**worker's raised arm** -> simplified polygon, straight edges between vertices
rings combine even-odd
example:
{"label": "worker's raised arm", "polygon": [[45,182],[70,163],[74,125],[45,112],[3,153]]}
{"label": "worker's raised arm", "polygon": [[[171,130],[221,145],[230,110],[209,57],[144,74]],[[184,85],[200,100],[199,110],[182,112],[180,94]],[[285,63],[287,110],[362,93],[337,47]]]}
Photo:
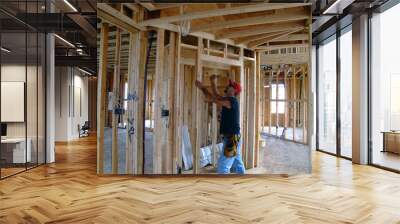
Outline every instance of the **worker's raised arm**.
{"label": "worker's raised arm", "polygon": [[218,97],[211,93],[210,92],[203,84],[201,81],[196,80],[195,85],[204,93],[206,102],[211,102],[215,103],[219,106],[223,106],[229,108],[231,108],[231,104],[230,100],[225,98],[221,96]]}
{"label": "worker's raised arm", "polygon": [[211,75],[210,77],[210,81],[211,85],[212,93],[213,94],[215,98],[220,99],[224,98],[219,94],[217,89],[216,82],[217,76],[215,75]]}

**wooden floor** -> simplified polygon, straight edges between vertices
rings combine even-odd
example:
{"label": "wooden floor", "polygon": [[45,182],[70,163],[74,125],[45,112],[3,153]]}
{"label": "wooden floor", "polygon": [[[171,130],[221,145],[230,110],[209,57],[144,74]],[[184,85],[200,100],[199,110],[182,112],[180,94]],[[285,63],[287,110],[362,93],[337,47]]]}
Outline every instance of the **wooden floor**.
{"label": "wooden floor", "polygon": [[94,138],[88,138],[84,140],[64,145],[57,145],[56,164],[40,167],[7,179],[0,181],[0,223],[173,223],[375,223],[400,223],[400,175],[372,167],[353,165],[348,161],[317,152],[313,156],[313,175],[287,176],[206,177],[166,177],[160,178],[138,177],[98,177],[95,173],[96,150]]}

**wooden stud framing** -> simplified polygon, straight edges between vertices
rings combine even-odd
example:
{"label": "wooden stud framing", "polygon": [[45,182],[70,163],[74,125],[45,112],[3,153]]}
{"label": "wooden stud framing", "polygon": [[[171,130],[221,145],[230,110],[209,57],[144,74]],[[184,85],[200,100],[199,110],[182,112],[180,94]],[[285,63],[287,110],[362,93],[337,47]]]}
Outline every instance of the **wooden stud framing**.
{"label": "wooden stud framing", "polygon": [[[167,7],[179,7],[179,14],[174,14],[174,10],[161,10],[160,17],[143,21],[144,5],[154,11],[159,5],[149,3],[133,4],[123,3],[122,7],[127,7],[134,11],[135,18],[129,18],[125,13],[131,10],[124,10],[120,12],[110,5],[99,4],[99,18],[118,27],[113,56],[115,69],[113,83],[114,107],[122,94],[117,89],[124,89],[120,85],[119,62],[126,63],[127,56],[119,57],[127,52],[120,49],[120,29],[130,32],[130,39],[128,66],[128,110],[125,117],[127,125],[126,148],[126,170],[128,174],[141,174],[143,166],[143,106],[151,113],[145,117],[154,120],[153,157],[153,174],[177,174],[182,165],[182,127],[185,121],[189,128],[193,152],[193,173],[198,174],[200,170],[200,147],[207,145],[211,136],[212,152],[217,152],[216,148],[218,133],[217,108],[215,104],[205,104],[201,92],[193,86],[196,79],[200,81],[204,79],[204,69],[212,68],[230,70],[231,78],[236,78],[242,84],[243,90],[239,97],[240,109],[240,122],[242,134],[242,156],[247,168],[259,166],[259,152],[260,134],[265,124],[263,119],[268,119],[270,135],[272,120],[277,128],[283,118],[279,112],[279,83],[283,81],[288,88],[288,70],[284,69],[284,77],[280,76],[282,68],[269,71],[269,81],[260,70],[260,59],[263,51],[285,48],[309,46],[311,39],[302,32],[291,34],[304,29],[302,20],[308,18],[301,7],[310,4],[277,4],[265,3],[246,5],[233,5],[228,7],[194,12],[192,7],[189,13],[183,13],[183,7],[179,5]],[[99,85],[99,110],[98,147],[98,173],[103,173],[103,160],[104,120],[106,115],[105,106],[105,93],[108,35],[108,25],[102,24],[100,42]],[[294,104],[294,115],[293,128],[296,129],[296,118],[303,122],[303,140],[308,139],[307,126],[308,97],[301,91],[301,98],[294,88],[309,89],[304,66],[301,71],[304,79],[301,87],[295,86],[301,83],[293,75],[291,84],[294,89],[286,93],[284,127],[290,126],[289,100]],[[157,44],[155,64],[155,71],[151,68],[152,80],[144,80],[144,70],[146,62],[147,27],[157,27]],[[197,47],[192,38],[185,38],[182,44],[179,25],[173,24],[180,21],[217,17],[238,14],[238,17],[231,20],[216,20],[210,24],[199,22],[193,26],[190,35],[197,37]],[[115,175],[118,171],[117,116],[112,114],[112,171]],[[150,104],[144,105],[144,82],[149,83],[148,87],[154,89],[148,91],[154,98],[153,113],[150,112]],[[217,40],[225,46],[223,50],[210,47],[210,40]],[[290,13],[283,10],[262,14],[261,11],[298,7]],[[248,57],[247,52],[251,48],[260,49],[252,56]],[[267,92],[264,87],[264,81],[269,82],[269,99],[266,99]],[[230,46],[241,48],[239,54],[230,52]],[[272,84],[276,85],[276,99],[272,99]],[[302,44],[282,43],[303,39]],[[164,109],[169,111],[169,117],[161,117]],[[276,110],[272,115],[271,102],[275,104]],[[213,162],[215,166],[217,154],[213,153]],[[164,46],[165,37],[169,38],[168,45]],[[301,114],[296,113],[296,106],[302,110]],[[261,12],[256,15],[246,14],[252,12]],[[203,30],[212,30],[216,32],[207,33]],[[293,141],[297,140],[293,129]],[[268,46],[256,47],[266,43]],[[274,133],[278,136],[278,127]],[[265,110],[269,107],[269,115]],[[236,77],[232,77],[236,72]]]}
{"label": "wooden stud framing", "polygon": [[[202,101],[201,93],[199,89],[196,89],[196,109],[195,114],[196,122],[196,126],[195,130],[196,136],[193,153],[193,170],[195,174],[199,174],[199,170],[200,164],[199,165],[200,156],[199,152],[200,152],[201,143],[202,135],[201,137],[202,117],[202,112],[201,114],[203,102]],[[202,38],[198,38],[198,45],[196,61],[196,79],[200,81],[204,80],[203,79],[203,67],[202,63],[203,47],[203,40]]]}
{"label": "wooden stud framing", "polygon": [[[261,103],[261,132],[264,132],[265,120],[265,101],[266,103],[265,94],[265,86],[264,88],[265,82],[265,73],[260,71],[260,80],[261,86],[260,84],[261,92],[261,99],[260,97]],[[260,57],[261,59],[261,54],[262,53],[258,52]],[[260,66],[260,62],[259,60],[259,64]],[[260,68],[259,68],[260,70],[262,69]]]}
{"label": "wooden stud framing", "polygon": [[271,106],[272,100],[271,102],[272,92],[272,80],[273,72],[272,70],[268,73],[270,73],[269,78],[269,98],[268,102],[269,106],[268,104],[269,112],[269,129],[268,133],[271,134],[273,133],[271,133],[272,119],[272,113]]}
{"label": "wooden stud framing", "polygon": [[249,97],[248,106],[248,114],[247,116],[249,117],[248,122],[248,143],[247,164],[248,168],[254,168],[255,161],[256,141],[255,143],[257,133],[255,124],[256,120],[256,86],[256,64],[253,60],[250,64],[249,71],[249,86],[248,93]]}
{"label": "wooden stud framing", "polygon": [[184,72],[183,65],[180,64],[181,53],[181,49],[180,45],[181,41],[181,36],[179,32],[176,36],[176,48],[175,53],[176,51],[175,68],[175,80],[176,86],[175,91],[175,101],[174,118],[175,116],[174,123],[174,129],[175,133],[174,137],[173,160],[173,173],[176,175],[177,171],[176,167],[182,168],[182,136],[183,114],[183,106],[184,94],[183,92],[185,87],[184,82]]}
{"label": "wooden stud framing", "polygon": [[292,99],[294,104],[293,109],[293,139],[291,140],[295,141],[296,137],[295,137],[297,122],[297,94],[296,90],[297,90],[296,86],[297,84],[296,73],[294,72],[292,77],[293,93],[293,99]]}
{"label": "wooden stud framing", "polygon": [[289,109],[288,92],[289,91],[288,84],[288,77],[289,69],[284,69],[284,77],[285,95],[285,101],[286,99],[285,106],[284,124],[284,127],[285,129],[289,127],[290,118],[289,117]]}
{"label": "wooden stud framing", "polygon": [[239,71],[240,83],[242,87],[242,90],[239,96],[240,102],[239,101],[240,111],[240,127],[242,138],[242,143],[241,147],[242,157],[243,162],[245,162],[244,158],[245,158],[246,145],[245,132],[246,134],[245,125],[245,115],[246,117],[245,109],[246,97],[245,93],[246,89],[245,80],[244,58],[244,49],[240,47],[239,56],[239,62],[240,60]]}
{"label": "wooden stud framing", "polygon": [[163,120],[161,116],[162,108],[163,82],[164,70],[164,43],[165,29],[157,29],[157,40],[156,63],[156,71],[154,77],[154,100],[155,98],[154,107],[154,135],[153,142],[154,140],[153,147],[153,174],[161,174],[162,166],[162,140],[165,133],[163,132],[164,128]]}
{"label": "wooden stud framing", "polygon": [[212,162],[215,167],[217,163],[216,159],[217,157],[217,145],[216,147],[218,131],[217,122],[217,106],[214,102],[212,105],[212,118],[211,127],[212,145]]}
{"label": "wooden stud framing", "polygon": [[254,61],[255,69],[255,92],[255,106],[254,104],[255,110],[255,133],[254,162],[254,166],[258,168],[259,158],[259,144],[260,138],[259,140],[260,132],[260,113],[260,98],[261,92],[263,89],[261,88],[260,79],[260,54],[259,52],[255,52],[255,63]]}
{"label": "wooden stud framing", "polygon": [[306,143],[307,143],[307,133],[308,135],[307,128],[308,121],[307,118],[307,113],[308,101],[307,97],[308,85],[308,80],[306,74],[304,67],[302,67],[303,79],[303,89],[302,87],[303,95],[302,93],[303,100],[302,105],[303,103],[303,142]]}
{"label": "wooden stud framing", "polygon": [[118,153],[119,149],[118,142],[118,115],[114,112],[117,107],[119,103],[120,97],[119,93],[120,81],[121,77],[120,76],[120,57],[121,37],[120,32],[121,32],[119,28],[117,28],[116,36],[116,40],[115,55],[114,62],[113,85],[113,99],[112,97],[113,102],[112,121],[112,173],[117,175],[118,171],[118,160],[119,156]]}
{"label": "wooden stud framing", "polygon": [[[278,108],[279,104],[278,103],[279,87],[279,81],[280,71],[281,73],[280,67],[277,71],[275,83],[275,88],[276,86],[275,91],[276,89],[275,102],[276,106],[275,107],[275,116],[276,122],[275,124],[276,128],[275,132],[276,130],[276,136],[280,136],[277,134],[279,134],[278,130],[279,124],[279,117]],[[272,89],[272,86],[271,87]]]}
{"label": "wooden stud framing", "polygon": [[106,113],[105,108],[106,110],[106,92],[107,70],[107,64],[108,40],[109,26],[106,22],[101,24],[100,41],[100,52],[99,63],[98,86],[98,91],[97,95],[98,97],[97,114],[98,112],[97,119],[97,174],[103,174],[104,170],[104,128]]}
{"label": "wooden stud framing", "polygon": [[176,62],[175,61],[177,57],[176,50],[176,37],[174,32],[170,32],[169,38],[168,57],[168,73],[167,71],[168,77],[168,104],[169,114],[168,135],[167,144],[165,148],[166,150],[166,158],[163,159],[166,161],[166,169],[165,173],[168,174],[176,173],[176,164],[175,133],[175,126],[174,128],[175,120],[175,115],[174,111],[178,105],[176,105],[175,97],[176,91],[176,80],[177,75],[175,71]]}
{"label": "wooden stud framing", "polygon": [[144,129],[143,122],[143,118],[144,116],[142,107],[148,105],[144,105],[144,78],[147,43],[146,32],[142,31],[140,32],[130,33],[130,39],[128,77],[128,98],[127,121],[126,160],[126,170],[128,174],[143,174],[143,156],[144,150],[142,141]]}

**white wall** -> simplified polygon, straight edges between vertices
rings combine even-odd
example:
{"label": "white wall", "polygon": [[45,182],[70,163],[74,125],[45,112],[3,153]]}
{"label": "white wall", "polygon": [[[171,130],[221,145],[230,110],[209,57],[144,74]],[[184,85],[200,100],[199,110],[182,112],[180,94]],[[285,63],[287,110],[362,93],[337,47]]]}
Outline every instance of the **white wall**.
{"label": "white wall", "polygon": [[[40,163],[44,163],[45,132],[44,128],[45,124],[44,108],[45,92],[43,79],[44,75],[40,66],[38,67],[29,65],[13,63],[14,64],[3,64],[1,67],[1,82],[22,82],[26,83],[26,106],[23,107],[21,112],[27,114],[26,120],[22,122],[7,122],[7,137],[12,138],[24,138],[26,135],[31,144],[30,146],[33,153],[33,161],[36,161],[37,151],[39,154],[38,158]],[[11,108],[1,108],[3,112]],[[3,94],[2,98],[8,96]],[[12,111],[7,111],[8,113],[12,113]],[[23,89],[21,93],[24,94]]]}
{"label": "white wall", "polygon": [[55,141],[67,141],[79,138],[78,128],[78,124],[83,125],[88,119],[88,78],[81,72],[78,69],[70,67],[56,67],[56,76],[55,107],[55,119],[56,121]]}

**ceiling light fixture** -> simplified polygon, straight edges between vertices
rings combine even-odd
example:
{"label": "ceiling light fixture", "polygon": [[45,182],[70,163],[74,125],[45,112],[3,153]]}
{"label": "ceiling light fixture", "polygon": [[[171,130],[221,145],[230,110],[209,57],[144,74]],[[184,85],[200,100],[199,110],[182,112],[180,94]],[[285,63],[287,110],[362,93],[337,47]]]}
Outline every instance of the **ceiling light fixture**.
{"label": "ceiling light fixture", "polygon": [[0,48],[2,52],[3,51],[7,53],[10,53],[12,51],[6,48],[2,47]]}
{"label": "ceiling light fixture", "polygon": [[90,76],[94,75],[93,74],[89,72],[78,67],[78,71],[79,70],[84,73]]}
{"label": "ceiling light fixture", "polygon": [[78,12],[78,11],[68,0],[64,0],[65,4],[67,4],[74,12]]}
{"label": "ceiling light fixture", "polygon": [[56,34],[54,34],[56,37],[65,43],[73,48],[75,48],[75,45],[74,45],[70,42],[60,36]]}

